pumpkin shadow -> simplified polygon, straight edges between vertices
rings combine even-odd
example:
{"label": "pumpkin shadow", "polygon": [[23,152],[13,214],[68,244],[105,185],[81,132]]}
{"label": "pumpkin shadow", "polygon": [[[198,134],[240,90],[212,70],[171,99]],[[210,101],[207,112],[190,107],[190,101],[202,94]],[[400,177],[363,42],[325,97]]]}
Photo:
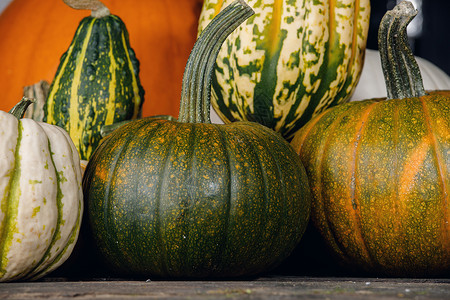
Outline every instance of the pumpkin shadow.
{"label": "pumpkin shadow", "polygon": [[289,256],[277,267],[271,271],[268,275],[279,276],[300,276],[323,277],[347,277],[351,276],[356,277],[363,275],[352,269],[347,266],[341,264],[337,257],[331,251],[315,227],[310,222],[300,242]]}
{"label": "pumpkin shadow", "polygon": [[81,280],[95,280],[112,279],[111,273],[99,252],[96,248],[93,238],[90,233],[89,223],[87,219],[87,214],[85,208],[78,239],[70,256],[60,267],[48,275],[48,277],[57,278],[64,280],[76,281]]}

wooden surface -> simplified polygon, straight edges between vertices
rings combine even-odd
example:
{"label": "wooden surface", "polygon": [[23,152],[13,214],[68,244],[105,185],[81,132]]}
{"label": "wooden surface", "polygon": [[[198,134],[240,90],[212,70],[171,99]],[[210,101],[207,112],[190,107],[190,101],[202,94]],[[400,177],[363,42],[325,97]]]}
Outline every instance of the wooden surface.
{"label": "wooden surface", "polygon": [[48,278],[38,282],[12,283],[0,283],[0,299],[159,299],[351,299],[362,299],[366,300],[375,299],[450,299],[450,279],[394,279],[322,277],[284,277],[276,276],[274,277],[264,277],[247,281],[160,281],[142,280],[130,281],[98,279],[89,281],[67,281],[63,278]]}

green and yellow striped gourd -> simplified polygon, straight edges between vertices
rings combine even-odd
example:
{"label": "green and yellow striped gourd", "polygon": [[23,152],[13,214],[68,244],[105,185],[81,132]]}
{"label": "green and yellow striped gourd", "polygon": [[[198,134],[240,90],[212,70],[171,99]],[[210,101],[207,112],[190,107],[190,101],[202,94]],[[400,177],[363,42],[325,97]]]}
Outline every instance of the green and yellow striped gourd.
{"label": "green and yellow striped gourd", "polygon": [[[305,0],[273,0],[269,1],[249,0],[248,4],[254,9],[255,15],[238,28],[225,42],[217,59],[213,81],[212,104],[220,117],[226,122],[241,120],[255,121],[274,129],[279,132],[286,138],[290,139],[296,131],[312,117],[328,107],[348,100],[356,85],[362,68],[368,30],[370,10],[370,0],[348,0],[344,1],[330,0],[319,1]],[[231,1],[225,0],[205,0],[199,23],[200,33],[216,14]]]}
{"label": "green and yellow striped gourd", "polygon": [[79,6],[82,1],[69,1],[74,8],[92,9],[92,15],[83,19],[78,28],[69,49],[63,55],[55,77],[52,82],[47,100],[44,106],[44,121],[62,127],[68,131],[82,159],[88,160],[92,152],[97,146],[101,138],[100,131],[102,126],[112,124],[120,121],[137,118],[140,114],[143,101],[144,92],[139,79],[139,63],[129,43],[128,33],[126,27],[119,17],[110,14],[107,8],[97,1],[89,1],[93,3],[86,6]]}

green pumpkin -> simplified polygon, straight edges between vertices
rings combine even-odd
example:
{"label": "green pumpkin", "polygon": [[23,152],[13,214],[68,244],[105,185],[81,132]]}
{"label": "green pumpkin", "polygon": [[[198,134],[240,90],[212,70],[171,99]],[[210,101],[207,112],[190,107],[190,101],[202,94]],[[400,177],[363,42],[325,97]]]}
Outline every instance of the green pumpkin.
{"label": "green pumpkin", "polygon": [[[348,100],[356,86],[362,68],[369,24],[370,0],[348,1],[344,4],[339,1],[274,0],[270,1],[249,0],[248,4],[257,12],[227,38],[219,53],[212,83],[213,88],[212,105],[222,120],[227,123],[239,120],[246,120],[258,122],[281,133],[286,139],[291,139],[296,131],[315,115],[329,107]],[[216,14],[232,0],[205,0],[199,22],[200,33]]]}
{"label": "green pumpkin", "polygon": [[235,1],[215,19],[196,43],[187,64],[184,79],[179,121],[149,118],[133,121],[115,130],[104,139],[91,158],[86,170],[83,185],[88,208],[88,221],[94,241],[106,261],[122,275],[180,278],[209,278],[257,275],[274,267],[287,257],[299,241],[309,220],[310,194],[305,171],[299,158],[290,146],[279,134],[257,123],[241,122],[227,125],[211,124],[209,118],[209,89],[211,72],[219,47],[227,35],[253,12],[243,1]]}
{"label": "green pumpkin", "polygon": [[417,12],[410,2],[403,2],[393,10],[388,12],[381,22],[379,34],[379,45],[389,98],[352,102],[331,108],[309,122],[295,135],[292,144],[300,156],[307,171],[313,193],[312,220],[330,247],[345,264],[378,276],[397,276],[404,277],[442,275],[450,270],[450,162],[450,91],[424,91],[418,66],[409,47],[405,28]]}
{"label": "green pumpkin", "polygon": [[93,15],[83,19],[80,23],[70,46],[61,58],[60,64],[49,90],[47,100],[44,106],[44,121],[64,128],[70,135],[82,159],[88,160],[92,152],[97,146],[101,138],[100,131],[103,126],[125,120],[134,119],[140,116],[144,93],[139,78],[139,63],[129,43],[128,32],[122,20],[117,16],[110,14],[108,9],[102,5],[94,10],[94,5],[97,1],[88,1],[89,5],[92,2]]}

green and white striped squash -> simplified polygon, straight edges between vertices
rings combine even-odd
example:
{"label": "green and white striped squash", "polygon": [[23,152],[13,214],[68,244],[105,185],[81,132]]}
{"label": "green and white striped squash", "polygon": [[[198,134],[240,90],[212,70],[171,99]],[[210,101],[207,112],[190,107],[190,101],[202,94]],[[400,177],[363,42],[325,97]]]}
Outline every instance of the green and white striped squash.
{"label": "green and white striped squash", "polygon": [[68,134],[60,127],[28,119],[19,119],[22,114],[20,110],[26,109],[28,102],[24,100],[19,103],[19,113],[12,114],[0,111],[0,134],[2,142],[0,146],[0,281],[9,281],[23,279],[37,279],[52,271],[62,264],[71,254],[79,233],[83,208],[83,196],[81,186],[81,173],[79,156]]}
{"label": "green and white striped squash", "polygon": [[59,67],[51,85],[48,97],[44,109],[44,122],[57,125],[67,130],[80,154],[82,159],[88,160],[92,152],[97,146],[101,138],[100,131],[102,126],[139,117],[144,98],[144,92],[139,79],[139,63],[130,45],[127,29],[119,16],[111,15],[106,7],[102,6],[100,10],[92,10],[92,15],[83,19],[80,23],[70,46],[61,58]]}
{"label": "green and white striped squash", "polygon": [[[314,115],[318,114],[326,108],[348,100],[352,93],[359,78],[363,63],[369,22],[370,8],[369,0],[348,0],[344,1],[328,0],[321,1],[303,0],[273,0],[269,1],[247,0],[248,4],[254,9],[255,15],[233,32],[224,44],[216,62],[212,94],[212,105],[219,115],[226,123],[241,120],[255,121],[274,129],[288,139]],[[200,33],[216,14],[231,1],[227,0],[205,0],[199,22]]]}

